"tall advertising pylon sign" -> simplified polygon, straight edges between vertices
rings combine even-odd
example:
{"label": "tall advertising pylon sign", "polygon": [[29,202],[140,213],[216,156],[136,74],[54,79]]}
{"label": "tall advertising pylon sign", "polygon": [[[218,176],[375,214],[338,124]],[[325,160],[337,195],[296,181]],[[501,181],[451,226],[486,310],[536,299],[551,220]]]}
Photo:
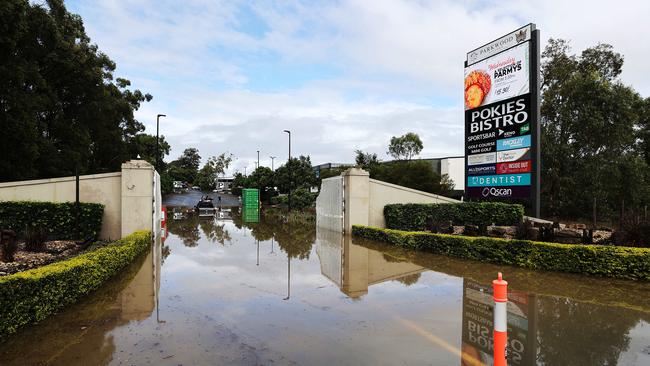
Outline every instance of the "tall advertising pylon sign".
{"label": "tall advertising pylon sign", "polygon": [[539,33],[534,24],[530,24],[469,52],[464,64],[465,145],[466,197],[471,200],[526,200],[530,202],[532,216],[539,217],[540,162],[539,85],[539,73],[540,58]]}

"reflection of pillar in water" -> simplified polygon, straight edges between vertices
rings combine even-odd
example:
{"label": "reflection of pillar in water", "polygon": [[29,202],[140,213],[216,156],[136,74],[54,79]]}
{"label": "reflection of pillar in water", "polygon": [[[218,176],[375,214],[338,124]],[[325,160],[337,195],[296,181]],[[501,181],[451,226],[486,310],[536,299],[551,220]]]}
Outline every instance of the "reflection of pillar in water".
{"label": "reflection of pillar in water", "polygon": [[363,247],[352,244],[350,236],[346,236],[339,232],[318,227],[317,230],[317,246],[316,250],[319,257],[322,274],[333,282],[347,295],[354,298],[364,295],[368,292],[369,278],[368,249]]}
{"label": "reflection of pillar in water", "polygon": [[321,267],[321,273],[335,283],[346,295],[355,298],[365,295],[368,291],[369,286],[389,281],[397,280],[409,276],[417,275],[427,269],[408,261],[395,259],[388,261],[384,252],[367,248],[362,245],[354,244],[352,236],[344,235],[340,232],[317,227],[316,251],[318,255]]}
{"label": "reflection of pillar in water", "polygon": [[155,258],[161,258],[150,251],[142,266],[126,288],[120,292],[121,314],[121,319],[134,320],[141,320],[146,318],[151,314],[155,307],[158,288],[157,270]]}
{"label": "reflection of pillar in water", "polygon": [[160,238],[154,238],[154,242],[152,250],[153,254],[153,261],[152,265],[154,269],[153,272],[154,280],[154,294],[156,310],[156,316],[157,322],[161,323],[159,313],[159,295],[161,280],[162,252],[162,248],[165,237]]}
{"label": "reflection of pillar in water", "polygon": [[368,293],[369,279],[369,250],[361,246],[352,244],[352,238],[348,235],[343,235],[343,250],[342,254],[343,262],[342,283],[341,290],[349,296],[354,298],[359,297]]}

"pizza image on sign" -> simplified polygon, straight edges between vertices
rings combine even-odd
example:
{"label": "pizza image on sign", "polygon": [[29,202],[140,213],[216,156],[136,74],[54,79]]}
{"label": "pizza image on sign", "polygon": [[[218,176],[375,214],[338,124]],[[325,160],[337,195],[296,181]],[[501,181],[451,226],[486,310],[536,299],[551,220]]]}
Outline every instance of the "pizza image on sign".
{"label": "pizza image on sign", "polygon": [[464,97],[465,101],[465,105],[467,109],[472,109],[481,106],[491,87],[491,82],[490,75],[482,70],[474,70],[465,77],[465,93]]}
{"label": "pizza image on sign", "polygon": [[494,103],[503,100],[519,96],[530,92],[530,61],[529,43],[523,43],[515,47],[471,65],[465,68],[464,93],[465,109],[469,110]]}

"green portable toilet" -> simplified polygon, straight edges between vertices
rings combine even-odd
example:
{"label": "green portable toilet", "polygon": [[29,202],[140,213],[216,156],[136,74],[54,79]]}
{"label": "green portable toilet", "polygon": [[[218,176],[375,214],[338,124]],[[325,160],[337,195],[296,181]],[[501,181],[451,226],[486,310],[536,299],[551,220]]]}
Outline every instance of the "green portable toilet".
{"label": "green portable toilet", "polygon": [[259,190],[257,189],[245,188],[246,189],[242,189],[242,207],[244,208],[251,207],[258,208],[259,206]]}

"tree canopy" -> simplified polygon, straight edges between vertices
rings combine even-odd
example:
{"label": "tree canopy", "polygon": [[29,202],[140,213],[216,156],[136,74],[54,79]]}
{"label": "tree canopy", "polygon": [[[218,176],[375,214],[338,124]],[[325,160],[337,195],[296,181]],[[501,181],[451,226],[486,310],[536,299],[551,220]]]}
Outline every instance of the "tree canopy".
{"label": "tree canopy", "polygon": [[380,164],[381,162],[376,153],[367,153],[358,149],[354,151],[356,155],[355,160],[356,166],[365,170],[370,170]]}
{"label": "tree canopy", "polygon": [[142,151],[132,146],[143,142],[138,136],[145,127],[134,118],[134,112],[144,102],[151,100],[151,95],[129,89],[129,80],[114,77],[116,64],[93,43],[86,34],[82,20],[78,15],[69,13],[61,0],[47,0],[44,5],[31,3],[26,0],[5,0],[0,9],[0,73],[0,129],[4,132],[0,148],[0,181],[54,177],[74,174],[76,166],[84,174],[119,170],[120,164]]}
{"label": "tree canopy", "polygon": [[301,156],[297,158],[291,158],[288,162],[276,169],[275,174],[275,183],[280,193],[287,193],[289,189],[294,190],[301,187],[309,189],[311,187],[316,185],[318,181],[309,156]]}
{"label": "tree canopy", "polygon": [[632,87],[623,84],[619,79],[623,65],[623,56],[613,50],[612,46],[604,44],[585,49],[580,55],[573,54],[567,41],[551,39],[542,55],[542,103],[541,107],[542,179],[542,206],[545,216],[578,217],[590,217],[595,198],[600,217],[610,216],[622,207],[639,207],[648,203],[649,185],[647,146],[648,142],[648,100],[644,100]]}
{"label": "tree canopy", "polygon": [[169,175],[172,180],[186,182],[192,184],[194,183],[197,177],[201,159],[197,148],[186,148],[180,157],[169,163],[166,173]]}
{"label": "tree canopy", "polygon": [[195,183],[203,190],[210,190],[214,188],[218,176],[224,174],[226,169],[227,169],[232,161],[232,154],[223,153],[218,156],[213,156],[209,158],[202,169],[198,171],[197,178]]}
{"label": "tree canopy", "polygon": [[422,160],[410,160],[413,156],[418,154],[423,148],[423,144],[416,133],[408,133],[400,137],[392,137],[389,143],[389,152],[397,161],[383,162],[373,153],[368,153],[361,150],[355,150],[355,158],[356,166],[369,172],[371,178],[427,192],[439,194],[450,194],[455,186],[454,182],[445,174],[441,176],[434,168],[430,161]]}
{"label": "tree canopy", "polygon": [[413,132],[409,132],[404,135],[399,137],[392,136],[388,149],[388,154],[397,160],[411,160],[412,157],[416,156],[420,153],[423,148],[423,144],[419,136]]}

